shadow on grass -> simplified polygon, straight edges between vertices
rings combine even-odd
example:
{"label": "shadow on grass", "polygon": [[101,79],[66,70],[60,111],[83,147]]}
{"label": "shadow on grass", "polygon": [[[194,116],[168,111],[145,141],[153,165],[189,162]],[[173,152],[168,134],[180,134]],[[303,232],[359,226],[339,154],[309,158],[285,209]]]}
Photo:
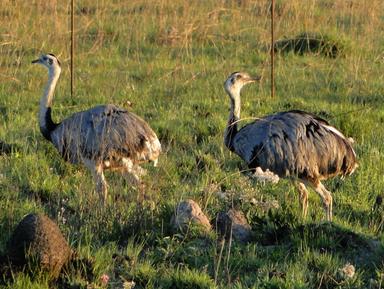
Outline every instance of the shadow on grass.
{"label": "shadow on grass", "polygon": [[344,56],[347,49],[345,41],[344,42],[340,39],[327,35],[323,35],[318,33],[304,32],[292,38],[284,38],[279,40],[275,42],[274,47],[275,52],[286,53],[293,52],[297,54],[302,55],[309,53],[317,54],[327,56],[325,57],[335,58],[339,56]]}
{"label": "shadow on grass", "polygon": [[300,224],[297,220],[295,215],[290,213],[270,212],[267,217],[261,218],[256,218],[252,229],[256,232],[254,242],[260,243],[264,246],[283,246],[287,248],[292,252],[297,252],[303,245],[310,250],[323,254],[327,253],[337,257],[346,262],[352,262],[356,265],[365,268],[367,274],[370,270],[374,271],[381,263],[384,257],[384,246],[375,238],[354,232],[351,230],[334,223],[325,222],[317,223]]}
{"label": "shadow on grass", "polygon": [[9,144],[4,142],[0,140],[0,155],[5,155],[10,154],[14,152],[19,152],[21,150],[20,147],[15,144]]}

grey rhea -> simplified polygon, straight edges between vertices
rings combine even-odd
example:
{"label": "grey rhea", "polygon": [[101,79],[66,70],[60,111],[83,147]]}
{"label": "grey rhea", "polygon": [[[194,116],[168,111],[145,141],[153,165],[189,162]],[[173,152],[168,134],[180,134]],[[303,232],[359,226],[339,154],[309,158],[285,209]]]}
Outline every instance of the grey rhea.
{"label": "grey rhea", "polygon": [[223,84],[230,98],[231,104],[229,118],[225,132],[224,142],[227,147],[242,158],[248,165],[251,170],[258,170],[269,171],[280,177],[292,178],[299,191],[303,215],[307,216],[308,202],[308,192],[305,185],[312,186],[322,200],[328,222],[332,220],[332,195],[324,186],[321,181],[337,175],[350,175],[357,167],[356,155],[351,144],[352,140],[345,137],[341,132],[324,120],[310,113],[298,110],[280,112],[263,117],[238,129],[238,123],[240,119],[240,91],[244,85],[258,81],[261,77],[251,77],[246,72],[233,72]]}
{"label": "grey rhea", "polygon": [[78,112],[58,123],[54,123],[51,117],[51,108],[54,91],[61,72],[61,66],[59,60],[52,54],[46,54],[33,61],[44,66],[48,69],[48,82],[40,102],[39,122],[41,134],[54,145],[63,158],[73,164],[82,163],[91,171],[96,185],[96,190],[105,204],[107,197],[107,184],[103,171],[107,169],[122,171],[129,181],[133,181],[136,185],[140,185],[140,177],[145,174],[145,170],[139,166],[142,162],[152,161],[156,165],[162,147],[155,133],[146,122],[136,115],[112,104],[100,105],[84,111]]}

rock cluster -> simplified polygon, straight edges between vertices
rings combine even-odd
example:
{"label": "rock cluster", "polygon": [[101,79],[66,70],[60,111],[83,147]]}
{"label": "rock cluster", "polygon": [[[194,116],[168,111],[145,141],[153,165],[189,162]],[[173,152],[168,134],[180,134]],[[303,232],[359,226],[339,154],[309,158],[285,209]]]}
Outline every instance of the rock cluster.
{"label": "rock cluster", "polygon": [[[243,213],[234,209],[230,209],[229,211],[219,213],[214,221],[214,226],[220,236],[227,238],[233,237],[234,240],[245,243],[251,239],[252,234],[251,227],[248,223]],[[184,232],[188,229],[190,225],[199,226],[206,232],[210,231],[212,226],[207,216],[202,211],[198,204],[192,200],[187,200],[179,203],[171,220],[172,230]]]}

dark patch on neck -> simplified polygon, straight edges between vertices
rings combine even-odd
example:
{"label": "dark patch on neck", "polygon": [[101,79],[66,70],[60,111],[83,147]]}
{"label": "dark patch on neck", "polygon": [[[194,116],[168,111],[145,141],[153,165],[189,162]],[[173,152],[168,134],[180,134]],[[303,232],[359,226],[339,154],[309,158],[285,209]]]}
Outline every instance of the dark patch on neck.
{"label": "dark patch on neck", "polygon": [[59,65],[60,67],[61,65],[61,64],[59,60],[54,54],[50,53],[47,54],[56,58],[57,62]]}
{"label": "dark patch on neck", "polygon": [[234,151],[235,149],[233,143],[234,138],[238,131],[237,124],[237,120],[238,120],[234,115],[229,121],[228,123],[226,136],[225,137],[225,144],[229,150]]}
{"label": "dark patch on neck", "polygon": [[54,131],[58,124],[54,123],[51,116],[51,109],[52,108],[48,107],[44,117],[45,119],[45,127],[40,127],[40,130],[45,139],[46,139],[49,141],[51,141],[51,132]]}
{"label": "dark patch on neck", "polygon": [[234,72],[229,76],[231,77],[236,74],[239,73],[240,73],[240,71],[236,71]]}

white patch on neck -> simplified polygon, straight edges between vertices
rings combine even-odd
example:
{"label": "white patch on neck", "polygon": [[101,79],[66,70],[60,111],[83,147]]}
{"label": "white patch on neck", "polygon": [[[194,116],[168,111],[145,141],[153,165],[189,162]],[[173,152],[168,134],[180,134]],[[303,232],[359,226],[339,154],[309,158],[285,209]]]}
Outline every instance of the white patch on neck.
{"label": "white patch on neck", "polygon": [[53,96],[57,82],[60,76],[61,71],[60,67],[56,67],[56,69],[49,71],[49,75],[48,82],[45,88],[44,93],[40,101],[39,119],[39,123],[41,127],[46,127],[46,124],[45,115],[48,107],[51,107],[52,101]]}

